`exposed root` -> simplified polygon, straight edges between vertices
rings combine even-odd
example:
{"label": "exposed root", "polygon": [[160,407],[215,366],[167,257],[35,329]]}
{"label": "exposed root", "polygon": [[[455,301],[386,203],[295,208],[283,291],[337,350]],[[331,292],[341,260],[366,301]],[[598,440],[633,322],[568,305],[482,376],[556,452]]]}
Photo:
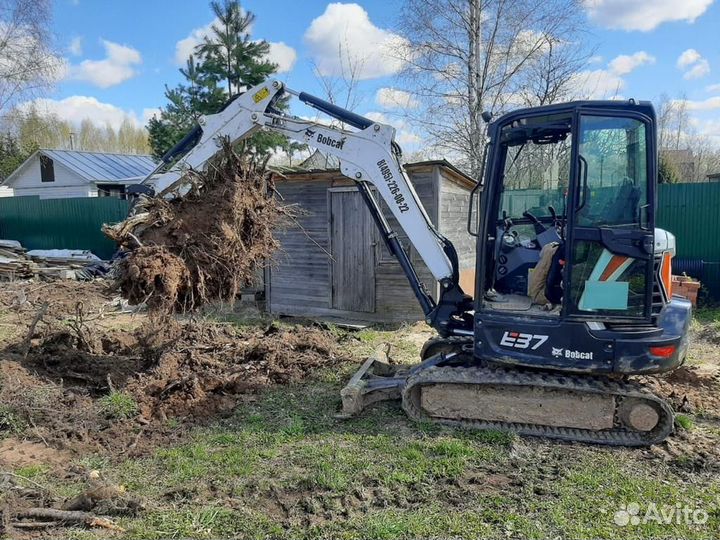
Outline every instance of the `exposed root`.
{"label": "exposed root", "polygon": [[104,229],[107,235],[132,251],[120,267],[118,280],[124,296],[133,304],[145,302],[156,312],[185,312],[195,310],[209,303],[232,301],[242,288],[251,284],[279,246],[272,232],[285,221],[290,221],[300,212],[296,206],[283,205],[276,196],[270,174],[249,155],[237,152],[226,142],[220,157],[209,165],[207,172],[189,171],[186,176],[188,191],[183,196],[170,200],[159,197],[142,200],[137,208],[138,212],[123,223]]}

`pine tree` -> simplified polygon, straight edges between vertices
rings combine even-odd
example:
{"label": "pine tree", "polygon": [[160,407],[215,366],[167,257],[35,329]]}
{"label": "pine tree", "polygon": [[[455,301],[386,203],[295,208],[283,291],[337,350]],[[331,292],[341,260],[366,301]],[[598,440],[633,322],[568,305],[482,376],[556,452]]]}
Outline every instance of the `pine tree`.
{"label": "pine tree", "polygon": [[[265,40],[255,41],[251,39],[250,30],[256,16],[243,10],[238,0],[211,1],[210,6],[218,21],[212,25],[210,34],[197,46],[184,67],[180,71],[186,82],[172,89],[166,87],[165,95],[168,102],[159,115],[151,118],[148,124],[149,141],[153,154],[160,158],[189,131],[193,128],[199,116],[218,112],[230,97],[246,87],[257,85],[267,78],[277,69],[277,65],[266,60],[270,45]],[[260,133],[252,137],[248,142],[249,151],[265,156],[271,149],[285,144],[285,138],[276,134]]]}

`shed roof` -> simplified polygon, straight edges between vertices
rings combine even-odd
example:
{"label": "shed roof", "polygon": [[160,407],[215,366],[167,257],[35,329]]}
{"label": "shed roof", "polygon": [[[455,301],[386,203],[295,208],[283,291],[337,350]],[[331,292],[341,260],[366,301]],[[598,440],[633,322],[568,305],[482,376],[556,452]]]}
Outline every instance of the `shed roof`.
{"label": "shed roof", "polygon": [[[323,166],[325,157],[321,153],[319,159],[316,150],[310,157],[300,164],[292,167],[284,166],[273,166],[270,168],[283,175],[291,177],[295,175],[302,176],[317,174],[319,179],[327,174],[337,174],[340,172],[339,163],[336,159],[331,158],[327,160],[328,166]],[[439,166],[449,171],[464,183],[471,187],[476,184],[476,180],[445,159],[437,159],[408,163],[404,164],[404,167],[411,170],[425,166]]]}
{"label": "shed roof", "polygon": [[70,169],[80,177],[90,182],[100,181],[111,182],[146,176],[155,169],[156,165],[152,157],[148,155],[143,155],[67,150],[40,149],[31,156],[6,179],[4,185],[10,185],[23,169],[37,157],[44,155]]}

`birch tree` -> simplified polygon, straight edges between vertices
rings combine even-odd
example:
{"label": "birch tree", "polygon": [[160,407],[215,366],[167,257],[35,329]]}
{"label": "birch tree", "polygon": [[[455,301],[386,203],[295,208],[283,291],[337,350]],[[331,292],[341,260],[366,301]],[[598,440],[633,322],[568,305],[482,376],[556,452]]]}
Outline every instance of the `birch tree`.
{"label": "birch tree", "polygon": [[406,47],[402,52],[405,68],[400,76],[404,84],[422,106],[407,113],[409,118],[427,134],[430,143],[440,152],[447,153],[472,175],[479,178],[484,142],[483,110],[495,114],[517,106],[546,104],[563,98],[569,91],[574,75],[586,62],[590,51],[580,42],[586,25],[580,0],[406,0],[401,16],[400,32],[406,40]]}
{"label": "birch tree", "polygon": [[47,0],[0,0],[0,111],[7,111],[14,104],[52,86],[63,74],[65,67],[64,62],[53,48],[50,30],[51,2]]}

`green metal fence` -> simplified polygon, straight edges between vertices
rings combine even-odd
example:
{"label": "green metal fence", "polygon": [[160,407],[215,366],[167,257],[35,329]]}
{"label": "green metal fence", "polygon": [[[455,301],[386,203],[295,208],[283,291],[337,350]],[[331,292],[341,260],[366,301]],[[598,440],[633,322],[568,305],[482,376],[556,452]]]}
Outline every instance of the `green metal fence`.
{"label": "green metal fence", "polygon": [[28,249],[79,249],[90,250],[99,257],[106,259],[111,257],[116,248],[115,244],[101,232],[101,224],[121,222],[127,215],[129,207],[128,201],[112,198],[88,198],[42,199],[35,196],[0,198],[0,238],[16,240]]}
{"label": "green metal fence", "polygon": [[704,260],[702,279],[710,294],[716,300],[720,300],[720,182],[703,183],[663,184],[658,186],[657,226],[673,233],[677,239],[677,259]]}
{"label": "green metal fence", "polygon": [[[129,208],[128,201],[111,198],[40,199],[36,197],[0,197],[0,238],[19,240],[27,249],[50,249],[55,248],[88,249],[102,258],[109,258],[115,250],[115,244],[105,237],[100,229],[103,223],[117,223],[125,218]],[[672,232],[677,238],[677,259],[704,260],[703,282],[713,298],[720,299],[720,181],[711,183],[665,184],[658,186],[657,226]],[[512,204],[522,210],[536,205],[537,192],[528,189],[528,193],[514,192]]]}

